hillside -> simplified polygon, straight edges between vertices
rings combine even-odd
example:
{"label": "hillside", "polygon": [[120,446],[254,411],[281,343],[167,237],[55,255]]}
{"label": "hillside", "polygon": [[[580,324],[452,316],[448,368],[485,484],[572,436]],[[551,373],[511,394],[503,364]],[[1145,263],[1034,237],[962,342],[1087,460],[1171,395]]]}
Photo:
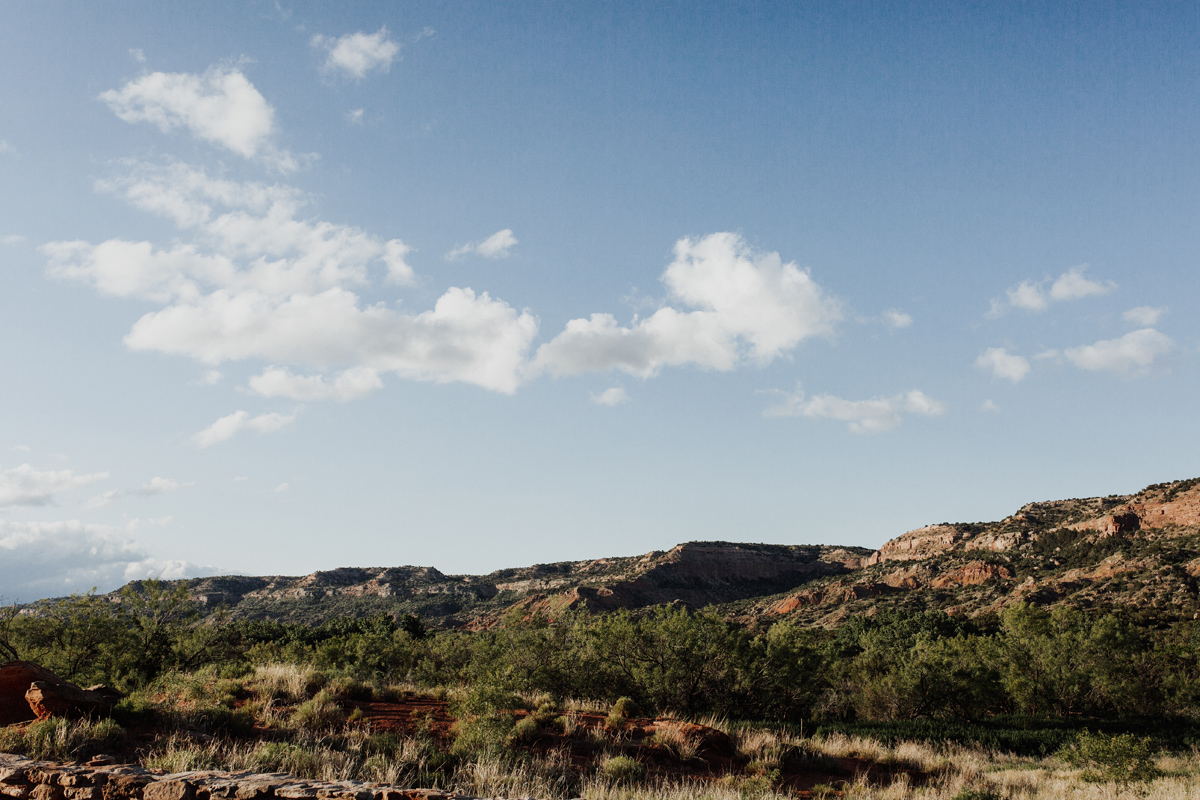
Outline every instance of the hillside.
{"label": "hillside", "polygon": [[508,613],[549,613],[581,606],[603,610],[679,603],[696,608],[711,605],[751,625],[787,618],[812,624],[835,624],[853,614],[875,613],[879,608],[936,609],[971,615],[995,611],[1012,602],[1066,603],[1085,609],[1121,606],[1149,623],[1163,623],[1200,614],[1200,478],[1153,485],[1135,494],[1029,503],[999,522],[937,524],[910,531],[885,543],[878,551],[849,547],[693,542],[642,555],[504,569],[485,575],[446,575],[431,567],[343,568],[303,576],[219,577],[187,581],[190,595],[208,610],[226,609],[234,619],[264,619],[312,624],[334,616],[414,613],[431,627],[488,627]]}

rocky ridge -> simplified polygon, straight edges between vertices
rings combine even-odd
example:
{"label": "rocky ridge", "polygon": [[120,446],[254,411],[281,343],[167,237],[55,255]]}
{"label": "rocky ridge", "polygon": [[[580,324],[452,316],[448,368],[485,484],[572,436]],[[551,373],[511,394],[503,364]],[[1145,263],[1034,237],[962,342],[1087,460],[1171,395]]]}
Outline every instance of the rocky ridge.
{"label": "rocky ridge", "polygon": [[853,613],[875,613],[881,608],[917,609],[942,608],[951,613],[987,613],[1013,602],[1068,603],[1089,609],[1123,605],[1163,621],[1200,614],[1200,478],[1152,485],[1136,494],[1029,503],[996,523],[938,523],[903,533],[874,551],[853,547],[692,542],[642,555],[504,569],[485,575],[445,575],[433,567],[342,568],[301,576],[225,576],[187,581],[190,597],[207,610],[226,609],[233,619],[264,619],[312,624],[334,617],[384,613],[417,615],[430,627],[482,628],[497,624],[509,613],[552,615],[583,606],[596,610],[633,609],[674,602],[695,608],[711,605],[751,625],[786,618],[817,624],[836,624]]}

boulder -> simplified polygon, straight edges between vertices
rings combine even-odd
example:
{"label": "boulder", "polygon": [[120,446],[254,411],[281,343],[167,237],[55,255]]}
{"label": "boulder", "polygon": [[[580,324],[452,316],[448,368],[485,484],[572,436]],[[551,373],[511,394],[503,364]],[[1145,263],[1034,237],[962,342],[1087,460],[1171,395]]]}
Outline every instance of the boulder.
{"label": "boulder", "polygon": [[54,717],[76,718],[89,715],[99,710],[109,708],[121,697],[120,693],[105,686],[101,685],[85,690],[67,681],[55,677],[51,680],[41,680],[33,682],[25,694],[25,699],[30,709],[39,720]]}
{"label": "boulder", "polygon": [[53,673],[35,663],[26,661],[11,661],[0,665],[0,726],[32,720],[36,718],[25,697],[32,684],[37,681],[55,681],[59,680]]}
{"label": "boulder", "polygon": [[15,661],[0,665],[0,726],[54,716],[77,717],[110,707],[121,697],[121,693],[102,685],[85,690],[59,677],[49,670],[33,662]]}

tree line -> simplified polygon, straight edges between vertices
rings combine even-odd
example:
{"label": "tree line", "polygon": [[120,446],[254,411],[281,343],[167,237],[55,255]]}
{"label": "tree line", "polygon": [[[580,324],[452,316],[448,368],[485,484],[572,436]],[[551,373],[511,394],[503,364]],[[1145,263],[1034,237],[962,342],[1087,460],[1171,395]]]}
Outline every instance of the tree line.
{"label": "tree line", "polygon": [[1022,603],[968,620],[937,611],[853,617],[834,629],[807,627],[784,621],[757,630],[733,623],[710,609],[695,611],[679,606],[601,613],[573,610],[551,618],[511,613],[500,626],[484,631],[427,631],[417,618],[382,616],[331,620],[317,627],[201,616],[181,585],[172,590],[152,580],[124,590],[116,600],[90,595],[77,596],[22,614],[13,606],[0,611],[0,654],[35,661],[80,684],[104,682],[129,691],[167,672],[274,662],[302,663],[379,684],[407,681],[422,687],[461,686],[611,701],[627,696],[648,713],[715,714],[732,718],[779,721],[983,720],[999,715],[1020,714],[1046,718],[1131,718],[1163,715],[1184,718],[1200,717],[1200,627],[1188,621],[1163,630],[1148,629],[1113,614],[1094,614],[1063,606],[1050,610]]}

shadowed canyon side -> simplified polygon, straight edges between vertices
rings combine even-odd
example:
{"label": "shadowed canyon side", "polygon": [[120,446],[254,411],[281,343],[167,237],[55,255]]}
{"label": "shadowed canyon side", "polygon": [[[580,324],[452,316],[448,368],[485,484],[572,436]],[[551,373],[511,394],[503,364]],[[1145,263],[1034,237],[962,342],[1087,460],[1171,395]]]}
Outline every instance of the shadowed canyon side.
{"label": "shadowed canyon side", "polygon": [[618,610],[678,603],[694,608],[710,606],[749,624],[765,624],[783,618],[818,624],[836,624],[851,614],[934,608],[967,615],[995,611],[1013,602],[1068,603],[1083,608],[1123,607],[1163,621],[1200,614],[1200,478],[1152,485],[1137,494],[1029,503],[998,523],[939,523],[903,533],[874,551],[853,547],[694,542],[640,555],[502,569],[486,575],[445,575],[433,567],[341,568],[299,577],[216,577],[188,581],[190,596],[211,611],[225,607],[233,618],[264,619],[311,624],[339,616],[414,613],[430,626],[482,628],[498,624],[507,613],[554,615],[568,609]]}

